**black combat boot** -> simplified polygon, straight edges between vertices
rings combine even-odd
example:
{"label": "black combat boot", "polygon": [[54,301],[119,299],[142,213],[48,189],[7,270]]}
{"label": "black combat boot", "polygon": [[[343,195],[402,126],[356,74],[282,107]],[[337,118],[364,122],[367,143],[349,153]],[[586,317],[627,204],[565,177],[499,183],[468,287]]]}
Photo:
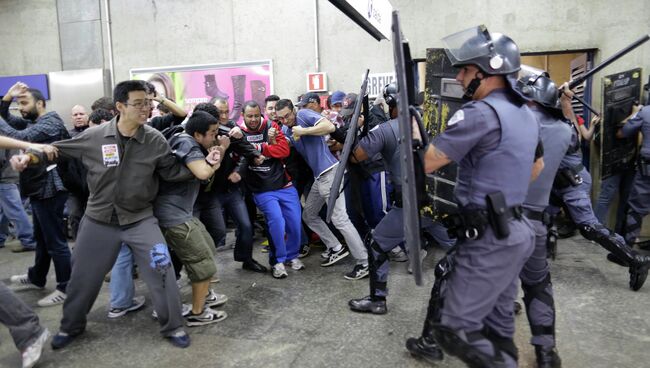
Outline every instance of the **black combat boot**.
{"label": "black combat boot", "polygon": [[377,299],[373,300],[372,296],[367,296],[361,299],[351,299],[348,304],[351,310],[358,312],[377,314],[387,314],[386,300]]}
{"label": "black combat boot", "polygon": [[561,360],[557,351],[556,347],[546,347],[539,345],[535,345],[535,351],[538,368],[561,368]]}
{"label": "black combat boot", "polygon": [[426,338],[421,336],[417,338],[411,338],[407,339],[406,343],[406,347],[410,354],[417,358],[419,358],[431,363],[436,363],[442,360],[444,355],[441,349],[437,345],[433,339]]}

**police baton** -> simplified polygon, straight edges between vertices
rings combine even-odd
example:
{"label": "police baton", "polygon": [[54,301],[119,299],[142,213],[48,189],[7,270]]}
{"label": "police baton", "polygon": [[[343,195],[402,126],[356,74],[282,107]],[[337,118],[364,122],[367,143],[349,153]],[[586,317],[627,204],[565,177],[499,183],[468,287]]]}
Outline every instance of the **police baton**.
{"label": "police baton", "polygon": [[[581,76],[575,79],[570,81],[568,87],[572,89],[579,85],[598,72],[612,63],[646,42],[650,39],[650,35],[646,34],[626,47],[616,53],[604,61]],[[599,112],[580,97],[574,94],[573,99],[574,99],[582,104],[593,113],[597,116],[601,116]]]}
{"label": "police baton", "polygon": [[[330,222],[335,204],[340,194],[340,190],[341,184],[350,154],[354,148],[354,144],[357,133],[358,124],[358,120],[361,113],[361,107],[363,102],[363,98],[366,93],[368,82],[369,69],[367,69],[364,75],[364,77],[360,92],[355,103],[352,117],[347,130],[346,137],[340,157],[340,162],[336,170],[332,185],[331,184],[330,193],[327,204],[326,222]],[[366,119],[366,124],[368,123]]]}

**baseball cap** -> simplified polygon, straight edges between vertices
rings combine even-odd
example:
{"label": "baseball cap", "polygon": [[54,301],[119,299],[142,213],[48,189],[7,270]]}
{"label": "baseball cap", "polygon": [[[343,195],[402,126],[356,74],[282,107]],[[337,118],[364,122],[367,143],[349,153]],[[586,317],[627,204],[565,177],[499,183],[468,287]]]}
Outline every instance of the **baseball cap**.
{"label": "baseball cap", "polygon": [[338,90],[334,92],[333,92],[331,96],[331,105],[340,104],[342,104],[346,96],[346,94],[342,91]]}
{"label": "baseball cap", "polygon": [[304,107],[306,104],[314,102],[320,104],[320,98],[317,93],[309,92],[304,94],[300,100],[296,105],[296,106],[300,107]]}

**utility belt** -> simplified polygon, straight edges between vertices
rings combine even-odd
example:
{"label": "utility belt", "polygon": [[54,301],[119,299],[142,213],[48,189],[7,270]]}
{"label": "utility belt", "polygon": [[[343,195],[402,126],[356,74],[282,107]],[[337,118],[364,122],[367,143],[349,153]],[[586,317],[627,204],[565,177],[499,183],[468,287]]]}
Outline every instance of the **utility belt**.
{"label": "utility belt", "polygon": [[534,211],[529,209],[523,208],[523,215],[527,218],[534,221],[538,221],[542,223],[543,225],[548,226],[552,224],[552,215],[545,211]]}
{"label": "utility belt", "polygon": [[520,205],[512,207],[505,207],[505,198],[502,192],[496,192],[486,196],[487,209],[478,208],[474,209],[464,208],[460,208],[459,213],[448,216],[445,221],[450,236],[463,240],[468,239],[473,240],[480,239],[489,225],[494,232],[497,239],[502,239],[510,236],[509,220],[514,218],[520,221],[523,217],[523,209]]}
{"label": "utility belt", "polygon": [[650,159],[639,156],[638,163],[638,167],[639,173],[643,176],[650,176]]}
{"label": "utility belt", "polygon": [[584,165],[580,164],[570,168],[558,170],[554,180],[553,187],[556,189],[562,189],[566,188],[570,186],[578,186],[582,184],[583,180],[579,173],[584,169]]}

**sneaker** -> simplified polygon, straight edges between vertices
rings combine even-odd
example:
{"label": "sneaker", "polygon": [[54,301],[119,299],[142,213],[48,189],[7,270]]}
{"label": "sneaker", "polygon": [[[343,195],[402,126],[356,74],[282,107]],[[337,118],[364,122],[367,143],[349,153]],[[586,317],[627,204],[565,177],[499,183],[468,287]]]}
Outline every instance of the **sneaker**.
{"label": "sneaker", "polygon": [[43,287],[39,287],[31,282],[27,274],[23,274],[21,275],[15,275],[10,277],[11,286],[13,291],[29,290],[33,289],[42,291]]}
{"label": "sneaker", "polygon": [[11,248],[11,252],[16,253],[28,252],[37,250],[36,249],[36,247],[26,246],[22,245],[15,247]]}
{"label": "sneaker", "polygon": [[22,368],[30,368],[34,366],[39,361],[45,344],[49,336],[49,331],[45,328],[36,340],[25,349],[22,353]]}
{"label": "sneaker", "polygon": [[288,262],[288,264],[291,268],[293,270],[298,271],[306,269],[303,263],[300,259],[296,258]]}
{"label": "sneaker", "polygon": [[[191,312],[192,310],[192,306],[189,304],[184,304],[183,302],[182,307],[182,316],[184,317],[188,316]],[[157,311],[156,313],[155,308],[152,312],[152,315],[151,315],[153,319],[157,320],[158,318]]]}
{"label": "sneaker", "polygon": [[228,316],[226,312],[222,311],[213,310],[207,306],[201,314],[195,315],[197,314],[190,313],[186,318],[185,316],[187,326],[192,327],[210,324],[218,322],[225,320]]}
{"label": "sneaker", "polygon": [[322,267],[327,267],[333,265],[349,255],[349,251],[348,251],[347,247],[340,247],[342,248],[338,251],[334,251],[333,249],[330,249],[329,254],[326,260],[324,260],[321,264]]}
{"label": "sneaker", "polygon": [[358,280],[369,276],[369,269],[368,265],[356,264],[358,265],[355,265],[352,271],[348,273],[347,272],[343,277],[349,280]]}
{"label": "sneaker", "polygon": [[59,290],[58,289],[53,292],[47,296],[39,300],[37,303],[39,306],[44,307],[52,306],[62,304],[66,299],[67,295]]}
{"label": "sneaker", "polygon": [[72,335],[65,332],[60,331],[54,335],[51,341],[51,345],[52,349],[56,350],[61,349],[65,347],[71,343],[79,334],[76,334]]}
{"label": "sneaker", "polygon": [[205,303],[205,307],[216,307],[220,306],[224,304],[228,301],[228,297],[226,295],[217,293],[210,289],[207,296],[206,295]]}
{"label": "sneaker", "polygon": [[170,342],[173,345],[180,348],[185,348],[189,347],[190,343],[190,337],[185,331],[181,330],[179,331],[178,331],[172,335],[166,337]]}
{"label": "sneaker", "polygon": [[406,253],[399,247],[395,248],[389,252],[389,260],[395,262],[404,262],[408,261],[408,257]]}
{"label": "sneaker", "polygon": [[277,279],[280,279],[288,277],[288,274],[283,263],[276,263],[273,267],[273,277]]}
{"label": "sneaker", "polygon": [[300,250],[299,251],[299,258],[303,258],[308,256],[310,252],[310,248],[309,244],[305,244],[307,245],[302,246]]}
{"label": "sneaker", "polygon": [[326,250],[320,254],[320,256],[322,259],[326,259],[328,258],[330,254],[330,250],[328,249]]}
{"label": "sneaker", "polygon": [[124,308],[111,308],[108,313],[108,318],[118,318],[125,315],[129,312],[139,310],[144,306],[145,302],[145,296],[138,296],[133,298],[131,306]]}

